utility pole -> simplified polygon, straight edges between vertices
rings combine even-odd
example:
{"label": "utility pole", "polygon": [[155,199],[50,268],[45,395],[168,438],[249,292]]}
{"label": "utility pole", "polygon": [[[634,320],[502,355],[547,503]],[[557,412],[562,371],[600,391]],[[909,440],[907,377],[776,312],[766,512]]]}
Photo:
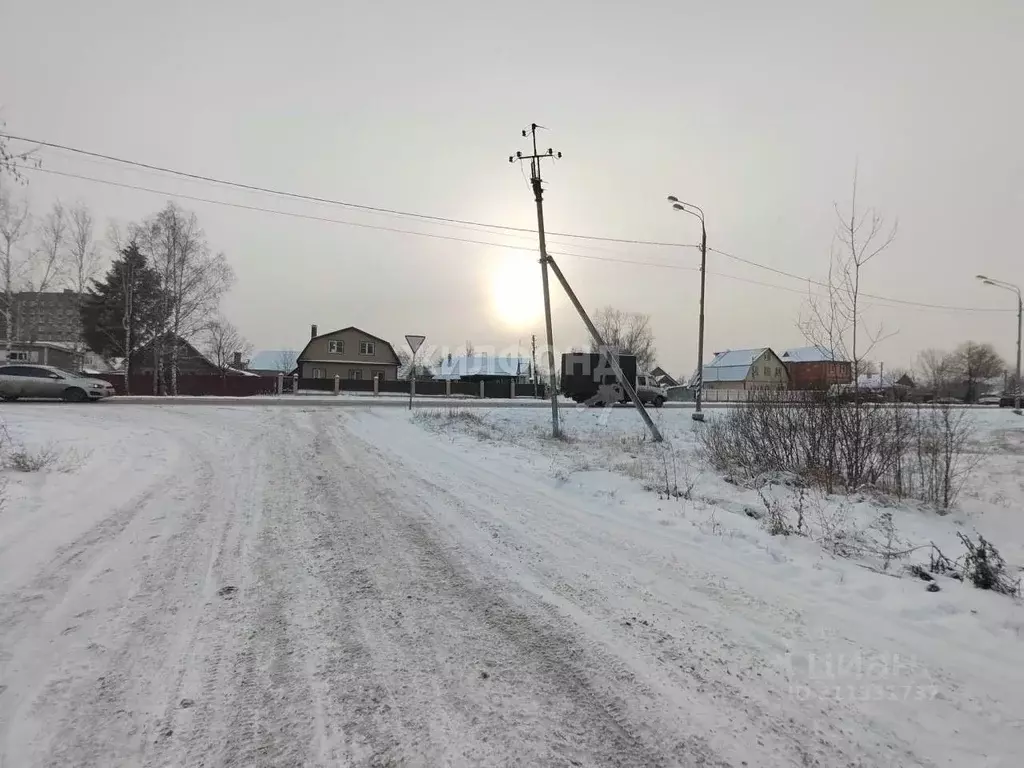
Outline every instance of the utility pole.
{"label": "utility pole", "polygon": [[536,133],[540,126],[533,122],[529,129],[522,131],[522,136],[531,138],[533,151],[532,155],[524,155],[518,150],[515,155],[509,157],[509,162],[513,163],[517,161],[530,160],[531,174],[530,182],[534,193],[537,213],[540,258],[547,342],[549,392],[551,403],[552,437],[560,437],[560,431],[555,372],[555,364],[548,270],[550,259],[546,249],[543,207],[543,193],[541,173],[541,160],[545,158],[553,159],[563,157],[561,152],[555,153],[550,147],[545,154],[538,153]]}

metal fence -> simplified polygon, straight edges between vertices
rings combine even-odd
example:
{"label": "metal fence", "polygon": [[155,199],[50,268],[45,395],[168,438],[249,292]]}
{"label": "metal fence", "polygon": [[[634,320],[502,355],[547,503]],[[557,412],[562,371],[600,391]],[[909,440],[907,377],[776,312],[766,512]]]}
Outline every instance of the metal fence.
{"label": "metal fence", "polygon": [[[177,394],[187,396],[226,396],[239,397],[277,394],[277,381],[276,377],[256,376],[180,374],[177,378]],[[169,381],[164,382],[160,387],[154,389],[154,377],[152,373],[134,374],[129,377],[127,385],[123,374],[102,373],[95,377],[110,382],[118,395],[164,395],[171,394]]]}
{"label": "metal fence", "polygon": [[[341,379],[336,383],[334,378],[297,378],[293,376],[230,376],[182,374],[177,379],[177,394],[188,396],[228,396],[239,397],[278,394],[279,380],[282,394],[292,395],[302,392],[335,394],[336,388],[342,393],[375,393],[374,379]],[[512,398],[512,387],[509,381],[492,381],[484,382],[453,380],[416,380],[415,385],[416,396],[439,396],[501,398]],[[158,391],[154,390],[153,374],[135,374],[131,376],[126,390],[123,374],[100,374],[101,378],[113,384],[118,395],[170,395],[170,386],[165,383]],[[408,394],[410,390],[410,380],[378,380],[376,392],[383,394],[393,393]],[[516,385],[515,394],[516,398],[545,397],[545,386],[521,383]]]}

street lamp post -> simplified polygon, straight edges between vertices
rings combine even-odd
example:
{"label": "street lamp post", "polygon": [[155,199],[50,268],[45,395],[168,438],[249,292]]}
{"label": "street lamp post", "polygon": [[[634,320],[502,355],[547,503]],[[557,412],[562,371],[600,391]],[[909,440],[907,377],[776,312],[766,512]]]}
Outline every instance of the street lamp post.
{"label": "street lamp post", "polygon": [[704,328],[705,322],[705,301],[707,240],[704,214],[701,208],[695,205],[681,201],[676,197],[671,195],[667,198],[672,204],[673,209],[687,213],[699,218],[702,227],[700,281],[698,344],[697,384],[695,397],[696,401],[695,411],[692,415],[693,420],[700,422],[704,421],[704,415],[702,409]]}
{"label": "street lamp post", "polygon": [[1010,291],[1016,294],[1018,301],[1017,346],[1016,362],[1014,412],[1018,415],[1022,415],[1021,402],[1021,367],[1022,333],[1024,329],[1024,300],[1021,289],[1013,284],[989,278],[983,275],[975,276],[986,285]]}

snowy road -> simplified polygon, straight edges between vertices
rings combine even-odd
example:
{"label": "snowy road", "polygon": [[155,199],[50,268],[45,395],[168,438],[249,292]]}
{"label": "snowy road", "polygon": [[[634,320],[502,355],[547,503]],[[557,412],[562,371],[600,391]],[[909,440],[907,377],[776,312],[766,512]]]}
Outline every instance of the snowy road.
{"label": "snowy road", "polygon": [[778,671],[756,653],[748,638],[782,653],[784,644],[764,627],[782,616],[798,639],[809,628],[785,599],[768,604],[659,549],[659,535],[539,473],[474,455],[395,414],[323,408],[193,407],[81,409],[24,406],[6,413],[16,432],[36,428],[81,451],[79,465],[28,480],[12,490],[0,515],[0,766],[418,766],[537,765],[633,766],[934,765],[898,727],[898,708],[867,709],[843,700],[793,701]]}

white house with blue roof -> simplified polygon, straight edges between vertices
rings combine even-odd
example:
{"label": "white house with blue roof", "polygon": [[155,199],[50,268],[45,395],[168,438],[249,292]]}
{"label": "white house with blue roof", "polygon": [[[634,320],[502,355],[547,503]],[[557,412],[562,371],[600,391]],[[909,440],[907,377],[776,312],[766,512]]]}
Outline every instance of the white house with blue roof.
{"label": "white house with blue roof", "polygon": [[449,357],[441,362],[440,369],[436,375],[436,379],[467,380],[472,381],[503,380],[525,382],[531,379],[531,363],[529,359],[517,356],[480,354]]}
{"label": "white house with blue roof", "polygon": [[[715,353],[714,358],[702,368],[702,382],[704,390],[734,390],[747,391],[788,389],[789,377],[786,366],[776,353],[770,347],[752,349],[730,350]],[[697,383],[696,373],[691,383],[694,387]]]}

